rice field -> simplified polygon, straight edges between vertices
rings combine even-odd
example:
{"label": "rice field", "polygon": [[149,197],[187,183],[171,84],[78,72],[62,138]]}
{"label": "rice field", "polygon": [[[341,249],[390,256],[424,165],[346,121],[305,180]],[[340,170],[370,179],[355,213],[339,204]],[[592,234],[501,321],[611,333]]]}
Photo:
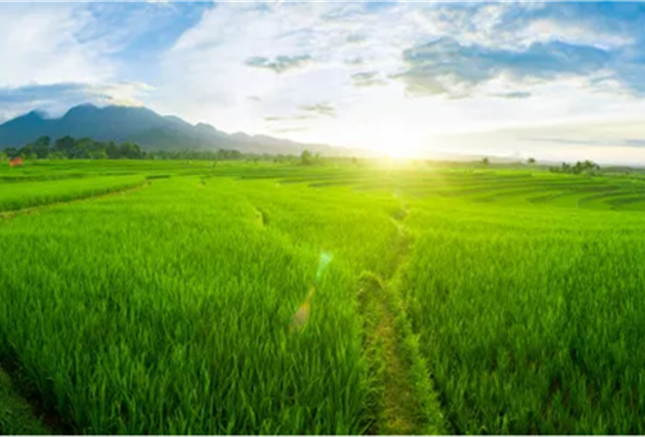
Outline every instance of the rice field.
{"label": "rice field", "polygon": [[[420,162],[403,166],[337,164],[311,168],[276,164],[169,161],[33,162],[20,169],[0,168],[0,365],[9,376],[0,379],[0,405],[18,405],[16,415],[0,415],[0,432],[69,432],[85,434],[610,434],[645,433],[645,359],[639,343],[645,334],[645,215],[645,182],[639,174],[593,176],[554,174],[534,169],[436,168]],[[21,428],[27,401],[38,423]],[[12,390],[3,390],[4,380],[13,380]],[[24,401],[10,404],[17,391]]]}

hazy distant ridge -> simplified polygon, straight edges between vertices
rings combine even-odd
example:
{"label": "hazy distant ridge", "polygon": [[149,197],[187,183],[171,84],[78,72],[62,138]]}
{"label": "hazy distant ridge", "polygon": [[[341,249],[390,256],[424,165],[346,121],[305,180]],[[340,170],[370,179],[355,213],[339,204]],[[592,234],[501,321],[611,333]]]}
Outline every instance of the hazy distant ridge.
{"label": "hazy distant ridge", "polygon": [[253,136],[242,133],[228,134],[209,125],[201,123],[193,125],[176,116],[162,116],[149,109],[142,107],[109,106],[101,108],[88,104],[71,108],[63,117],[56,119],[48,119],[38,112],[34,111],[6,122],[0,126],[0,149],[10,147],[21,147],[43,136],[48,136],[55,140],[67,135],[78,138],[89,137],[99,141],[134,142],[148,150],[181,150],[185,149],[202,150],[231,149],[245,153],[272,154],[297,154],[306,148],[313,152],[325,155],[352,154],[351,150],[316,144],[304,144],[282,139],[259,135]]}

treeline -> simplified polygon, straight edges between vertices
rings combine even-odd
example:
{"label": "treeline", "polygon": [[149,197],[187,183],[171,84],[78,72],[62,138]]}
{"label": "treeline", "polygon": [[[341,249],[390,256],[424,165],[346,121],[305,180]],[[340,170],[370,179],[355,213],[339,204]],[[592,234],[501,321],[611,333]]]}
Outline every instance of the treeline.
{"label": "treeline", "polygon": [[96,141],[90,138],[83,138],[77,139],[70,136],[66,136],[53,141],[50,137],[44,136],[31,143],[28,144],[21,148],[8,148],[3,151],[10,158],[21,157],[26,160],[43,159],[142,159],[146,157],[146,153],[139,145],[128,142],[117,144],[114,142],[104,142]]}
{"label": "treeline", "polygon": [[[170,151],[146,151],[137,144],[130,142],[118,144],[112,141],[106,142],[97,141],[90,138],[75,138],[67,136],[52,141],[50,137],[45,136],[20,148],[8,148],[0,152],[0,159],[21,157],[26,160],[47,159],[55,160],[66,159],[156,159],[167,160],[242,160],[286,162],[297,161],[301,158],[294,155],[257,155],[245,154],[239,151],[223,149],[212,151],[184,150]],[[314,160],[312,156],[308,161]]]}
{"label": "treeline", "polygon": [[211,151],[196,150],[184,149],[186,150],[164,151],[158,151],[146,152],[146,159],[176,160],[195,160],[218,161],[267,161],[285,163],[294,163],[300,161],[299,157],[295,155],[288,155],[280,154],[276,155],[266,154],[253,154],[243,153],[237,150],[222,149]]}
{"label": "treeline", "polygon": [[588,160],[583,161],[579,161],[572,165],[568,163],[563,163],[557,167],[552,167],[548,170],[555,173],[584,174],[593,174],[597,173],[600,169],[600,165]]}

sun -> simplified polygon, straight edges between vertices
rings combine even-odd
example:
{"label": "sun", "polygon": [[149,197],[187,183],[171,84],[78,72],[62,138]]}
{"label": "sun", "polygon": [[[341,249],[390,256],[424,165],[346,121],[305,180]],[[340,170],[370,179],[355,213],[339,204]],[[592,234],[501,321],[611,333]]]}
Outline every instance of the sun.
{"label": "sun", "polygon": [[404,139],[397,139],[399,140],[385,141],[377,145],[375,149],[382,155],[389,158],[396,159],[408,159],[418,157],[418,148],[410,142],[409,142]]}

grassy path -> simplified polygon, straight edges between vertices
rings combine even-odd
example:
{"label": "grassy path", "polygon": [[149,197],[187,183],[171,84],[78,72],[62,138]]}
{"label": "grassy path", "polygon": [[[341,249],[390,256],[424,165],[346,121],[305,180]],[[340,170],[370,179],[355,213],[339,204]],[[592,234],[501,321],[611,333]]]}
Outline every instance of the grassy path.
{"label": "grassy path", "polygon": [[398,435],[406,435],[422,433],[419,424],[415,416],[419,408],[418,403],[414,396],[413,389],[409,376],[409,367],[402,358],[394,317],[388,307],[382,295],[384,291],[377,278],[364,278],[364,283],[361,292],[364,297],[364,309],[367,315],[366,320],[366,348],[368,359],[371,364],[371,372],[376,381],[377,389],[373,395],[372,408],[375,413],[375,422],[374,427],[371,431],[375,434]]}
{"label": "grassy path", "polygon": [[397,240],[394,244],[395,256],[395,266],[388,281],[382,280],[379,276],[370,272],[364,272],[360,280],[359,296],[365,316],[365,347],[375,388],[371,401],[371,407],[374,412],[374,425],[370,431],[375,434],[396,435],[446,434],[444,418],[426,364],[419,351],[418,341],[411,329],[402,300],[399,295],[398,277],[405,267],[411,241],[405,230],[403,222],[408,213],[407,208],[403,207],[394,212],[392,220],[398,231]]}

